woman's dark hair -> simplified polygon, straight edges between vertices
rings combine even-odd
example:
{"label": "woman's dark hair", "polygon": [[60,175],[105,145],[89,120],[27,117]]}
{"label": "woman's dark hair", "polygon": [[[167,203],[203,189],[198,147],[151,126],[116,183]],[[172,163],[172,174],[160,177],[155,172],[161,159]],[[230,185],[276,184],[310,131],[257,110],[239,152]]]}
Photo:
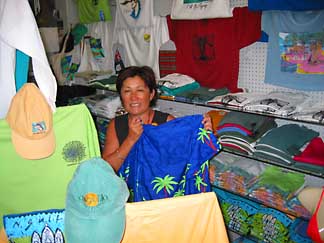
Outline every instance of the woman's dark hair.
{"label": "woman's dark hair", "polygon": [[125,80],[130,77],[134,77],[137,76],[141,78],[145,83],[148,87],[151,93],[155,90],[155,95],[151,102],[152,106],[156,100],[157,92],[157,87],[155,75],[153,69],[148,66],[129,66],[121,71],[118,75],[116,82],[116,88],[120,96],[121,92],[121,89]]}

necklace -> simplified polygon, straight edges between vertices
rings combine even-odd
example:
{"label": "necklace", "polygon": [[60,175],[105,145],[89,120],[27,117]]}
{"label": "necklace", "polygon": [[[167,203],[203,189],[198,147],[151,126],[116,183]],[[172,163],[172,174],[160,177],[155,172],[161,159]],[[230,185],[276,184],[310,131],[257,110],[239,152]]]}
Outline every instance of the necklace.
{"label": "necklace", "polygon": [[152,120],[153,116],[151,116],[155,113],[153,112],[155,111],[149,110],[148,116],[145,123],[144,121],[144,124],[151,124],[152,122]]}
{"label": "necklace", "polygon": [[[146,119],[144,119],[145,117],[144,115],[140,117],[142,125],[143,124],[151,124],[153,119],[154,113],[154,111],[153,110],[149,110],[148,112],[148,116],[147,114]],[[128,116],[129,118],[129,113]]]}

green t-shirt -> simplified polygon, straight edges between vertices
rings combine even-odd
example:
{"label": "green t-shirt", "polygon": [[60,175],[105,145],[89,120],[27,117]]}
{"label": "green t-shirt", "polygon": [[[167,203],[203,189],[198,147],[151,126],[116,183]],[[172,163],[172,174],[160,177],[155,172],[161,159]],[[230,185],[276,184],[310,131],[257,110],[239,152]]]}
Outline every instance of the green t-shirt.
{"label": "green t-shirt", "polygon": [[36,160],[28,160],[21,157],[17,154],[11,141],[11,130],[6,120],[0,120],[0,224],[0,230],[3,226],[2,215],[21,213],[40,210],[55,209],[65,208],[65,197],[67,185],[72,177],[75,170],[80,163],[87,159],[100,156],[99,144],[96,129],[91,115],[88,109],[84,104],[71,106],[59,107],[56,111],[53,116],[54,129],[56,141],[56,147],[54,153],[47,158]]}
{"label": "green t-shirt", "polygon": [[110,9],[109,2],[108,0],[77,0],[78,11],[79,15],[80,23],[85,24],[93,23],[103,21],[112,21]]}

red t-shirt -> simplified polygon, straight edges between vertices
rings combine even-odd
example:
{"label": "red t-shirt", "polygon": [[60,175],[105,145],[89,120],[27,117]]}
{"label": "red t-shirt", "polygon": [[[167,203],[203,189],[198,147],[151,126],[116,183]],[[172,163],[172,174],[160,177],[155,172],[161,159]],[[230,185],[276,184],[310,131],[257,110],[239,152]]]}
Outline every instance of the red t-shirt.
{"label": "red t-shirt", "polygon": [[261,37],[261,11],[249,11],[247,7],[238,7],[233,9],[233,17],[229,18],[220,18],[197,20],[171,20],[169,15],[167,18],[170,37],[175,43],[176,47],[176,72],[188,75],[192,77],[203,86],[217,89],[226,87],[232,92],[237,92],[238,73],[239,69],[239,53],[240,49],[251,44],[256,41]]}

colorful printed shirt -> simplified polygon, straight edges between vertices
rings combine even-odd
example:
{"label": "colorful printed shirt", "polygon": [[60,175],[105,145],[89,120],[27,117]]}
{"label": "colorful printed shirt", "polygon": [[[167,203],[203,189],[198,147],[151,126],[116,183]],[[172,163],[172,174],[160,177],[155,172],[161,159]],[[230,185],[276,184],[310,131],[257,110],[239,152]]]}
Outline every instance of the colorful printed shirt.
{"label": "colorful printed shirt", "polygon": [[203,115],[194,115],[177,118],[158,126],[144,125],[144,132],[132,149],[118,172],[118,174],[127,182],[131,196],[130,201],[140,201],[179,196],[203,192],[210,191],[210,183],[208,173],[208,160],[220,151],[221,145],[212,133],[203,129],[202,119]]}

